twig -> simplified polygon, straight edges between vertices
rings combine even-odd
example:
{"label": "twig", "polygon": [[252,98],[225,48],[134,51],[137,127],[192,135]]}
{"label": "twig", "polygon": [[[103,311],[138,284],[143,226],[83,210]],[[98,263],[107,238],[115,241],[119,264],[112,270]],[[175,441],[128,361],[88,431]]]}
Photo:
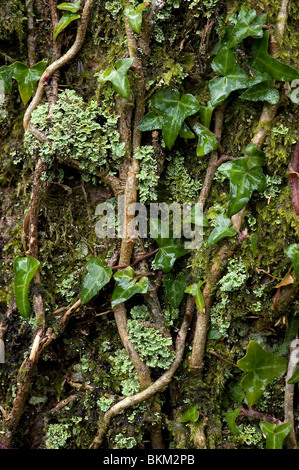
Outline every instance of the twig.
{"label": "twig", "polygon": [[258,419],[261,421],[263,421],[276,424],[279,425],[283,423],[278,419],[274,417],[263,414],[265,413],[258,412],[250,408],[251,409],[247,409],[243,407],[241,411],[240,410],[240,415],[243,415],[249,417]]}
{"label": "twig", "polygon": [[28,22],[28,34],[27,41],[28,55],[28,59],[29,67],[33,66],[35,62],[35,51],[34,30],[34,14],[33,10],[34,0],[26,0],[25,4],[26,6]]}

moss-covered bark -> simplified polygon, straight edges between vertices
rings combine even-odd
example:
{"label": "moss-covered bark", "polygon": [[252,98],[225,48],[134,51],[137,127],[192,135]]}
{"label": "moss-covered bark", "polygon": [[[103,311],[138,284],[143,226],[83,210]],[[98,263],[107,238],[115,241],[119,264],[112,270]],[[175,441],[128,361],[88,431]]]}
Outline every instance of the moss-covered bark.
{"label": "moss-covered bark", "polygon": [[[22,370],[22,363],[29,355],[37,326],[34,317],[27,320],[21,318],[15,305],[13,262],[16,256],[25,256],[22,234],[24,219],[29,206],[35,165],[42,152],[49,167],[42,179],[43,188],[38,225],[41,286],[33,286],[30,293],[31,302],[36,288],[42,293],[46,316],[46,328],[52,328],[56,337],[40,355],[20,421],[10,445],[17,448],[87,448],[91,445],[105,412],[122,398],[140,392],[137,373],[121,342],[110,303],[112,288],[111,283],[72,316],[64,331],[59,334],[59,320],[66,308],[79,298],[87,260],[98,255],[108,262],[120,246],[120,240],[98,240],[95,230],[97,204],[106,201],[116,204],[116,196],[100,175],[104,164],[121,179],[129,149],[119,145],[116,127],[117,115],[125,108],[118,122],[121,139],[133,108],[115,96],[111,84],[97,84],[96,73],[128,55],[122,1],[94,2],[84,44],[73,60],[60,70],[59,97],[67,88],[83,99],[80,108],[85,129],[96,122],[92,151],[96,148],[97,154],[90,164],[86,162],[88,143],[70,138],[55,154],[28,136],[25,147],[22,120],[25,111],[15,83],[0,112],[1,125],[0,134],[0,332],[5,342],[5,363],[0,364],[0,400],[3,418],[0,428],[5,430],[5,419],[12,408],[18,387],[26,371]],[[225,416],[228,409],[245,405],[238,383],[242,373],[234,364],[244,355],[250,339],[257,341],[266,349],[288,358],[290,340],[296,335],[299,315],[298,282],[280,288],[278,297],[276,286],[291,269],[291,262],[285,255],[285,248],[299,240],[299,223],[292,204],[287,171],[297,137],[298,106],[285,99],[269,128],[263,148],[266,158],[267,187],[265,193],[255,193],[246,207],[242,228],[248,235],[237,247],[224,267],[221,280],[214,286],[204,366],[199,376],[191,376],[188,366],[195,327],[195,316],[189,330],[183,359],[170,384],[148,400],[127,409],[110,421],[102,446],[109,449],[152,448],[154,426],[162,426],[163,446],[174,449],[266,448],[257,420],[239,419],[240,435],[231,435]],[[202,105],[209,100],[208,82],[215,76],[210,64],[214,56],[213,49],[224,30],[227,2],[220,0],[167,0],[163,9],[159,11],[148,51],[143,50],[146,100],[164,86],[176,87],[183,93],[192,93]],[[197,158],[195,141],[178,138],[171,151],[164,148],[155,134],[145,133],[141,138],[146,156],[139,195],[154,196],[159,201],[197,202],[208,164],[208,156]],[[238,91],[227,99],[221,141],[223,154],[240,157],[256,131],[263,104],[237,100]],[[28,63],[28,32],[25,1],[9,0],[0,9],[0,65],[8,65],[16,60]],[[206,278],[219,249],[227,240],[177,260],[173,273],[183,273],[188,284]],[[49,3],[35,1],[35,60],[52,60],[52,28]],[[283,43],[277,58],[298,69],[298,28],[299,6],[292,2]],[[229,194],[228,182],[216,175],[204,210],[210,223],[226,212]],[[256,408],[265,414],[283,420],[284,380],[280,379],[268,386]],[[165,320],[175,342],[184,314],[187,295],[178,310],[170,306],[160,277],[154,279]],[[134,345],[144,340],[144,330],[152,325],[142,295],[137,295],[126,303],[131,330],[142,320],[145,329],[135,328]],[[242,5],[268,15],[266,24],[275,24],[281,1],[253,0],[242,2],[236,0],[228,4],[231,12],[238,12]],[[181,423],[181,417],[192,405],[198,405],[199,417],[195,423]],[[64,33],[63,47],[66,51],[74,41],[76,27],[74,22]],[[167,360],[150,366],[153,382],[169,367]],[[47,120],[39,107],[35,123],[47,130]],[[132,94],[137,93],[134,71],[129,72]],[[150,355],[143,343],[136,348],[144,359]],[[145,241],[148,253],[158,246],[150,239]],[[166,348],[162,341],[157,345],[162,358]],[[95,105],[100,112],[83,113]],[[211,232],[211,226],[204,231],[204,242]],[[152,148],[158,159],[151,162]],[[52,138],[60,144],[59,132]],[[294,407],[296,411],[298,398],[296,389]],[[83,159],[73,165],[79,153]],[[74,107],[74,125],[78,112]],[[148,259],[149,270],[153,258]],[[299,418],[295,411],[295,425]]]}

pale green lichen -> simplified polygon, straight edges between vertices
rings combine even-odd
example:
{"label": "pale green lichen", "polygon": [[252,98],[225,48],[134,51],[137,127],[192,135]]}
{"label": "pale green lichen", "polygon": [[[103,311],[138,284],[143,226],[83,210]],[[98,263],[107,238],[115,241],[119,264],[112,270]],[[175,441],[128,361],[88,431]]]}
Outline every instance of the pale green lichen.
{"label": "pale green lichen", "polygon": [[247,278],[246,268],[241,258],[236,260],[234,259],[229,261],[228,266],[228,270],[227,274],[223,276],[219,282],[221,292],[229,292],[234,291],[238,289],[243,286]]}
{"label": "pale green lichen", "polygon": [[155,152],[153,146],[145,146],[137,148],[134,154],[136,159],[140,160],[140,171],[138,175],[139,184],[138,185],[139,201],[144,204],[149,204],[149,203],[157,201],[157,194],[156,190],[159,179],[157,161],[155,157]]}
{"label": "pale green lichen", "polygon": [[115,449],[130,449],[134,448],[137,444],[137,442],[135,438],[133,437],[127,437],[120,433],[115,436]]}
{"label": "pale green lichen", "polygon": [[198,195],[201,187],[201,183],[198,179],[193,179],[188,170],[186,166],[185,158],[179,152],[175,152],[171,156],[167,158],[167,166],[165,174],[164,181],[166,187],[167,193],[169,200],[177,202],[193,202]]}
{"label": "pale green lichen", "polygon": [[58,96],[57,102],[52,107],[52,114],[50,118],[47,104],[41,105],[33,112],[31,120],[32,124],[46,135],[49,143],[41,143],[27,130],[24,139],[24,146],[26,151],[31,157],[38,156],[44,161],[51,164],[55,157],[60,161],[67,164],[76,165],[82,170],[92,174],[96,174],[116,169],[121,159],[125,154],[124,143],[120,142],[117,127],[118,116],[110,110],[105,109],[104,105],[99,105],[94,99],[87,105],[83,100],[74,90],[66,90]]}

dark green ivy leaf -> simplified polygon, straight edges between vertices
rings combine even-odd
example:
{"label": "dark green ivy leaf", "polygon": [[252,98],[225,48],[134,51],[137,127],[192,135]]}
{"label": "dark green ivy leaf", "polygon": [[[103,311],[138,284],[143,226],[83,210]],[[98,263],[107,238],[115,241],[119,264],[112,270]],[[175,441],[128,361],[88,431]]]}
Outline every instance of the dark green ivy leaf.
{"label": "dark green ivy leaf", "polygon": [[299,382],[299,366],[298,366],[295,371],[294,373],[288,381],[289,384],[293,384]]}
{"label": "dark green ivy leaf", "polygon": [[116,283],[112,296],[111,303],[112,308],[121,303],[129,299],[136,294],[145,294],[148,289],[148,277],[142,277],[138,282],[132,267],[128,267],[114,274],[114,278]]}
{"label": "dark green ivy leaf", "polygon": [[175,308],[178,308],[182,301],[187,284],[184,275],[180,273],[175,277],[174,275],[170,273],[163,278],[163,283],[165,287],[166,291],[167,298],[172,306]]}
{"label": "dark green ivy leaf", "polygon": [[267,385],[276,379],[280,378],[285,372],[287,368],[287,360],[283,357],[277,356],[270,352],[265,351],[256,341],[250,341],[247,350],[246,355],[238,361],[237,366],[243,371],[247,373],[242,379],[240,384],[245,393],[249,406],[251,407],[259,400]]}
{"label": "dark green ivy leaf", "polygon": [[209,101],[206,106],[200,106],[199,111],[200,121],[202,125],[209,129],[213,112],[215,108],[212,106],[210,101]]}
{"label": "dark green ivy leaf", "polygon": [[112,66],[107,70],[98,75],[98,82],[101,83],[108,81],[110,81],[113,85],[118,94],[124,98],[128,99],[130,96],[130,86],[128,78],[127,73],[129,69],[133,63],[134,59],[132,58],[124,58],[126,59],[121,59],[115,62],[115,68]]}
{"label": "dark green ivy leaf", "polygon": [[249,36],[256,38],[261,38],[263,35],[263,26],[266,21],[267,14],[257,15],[255,10],[247,10],[246,8],[242,7],[238,15],[236,22],[230,30],[230,39],[228,44],[230,48],[234,48],[243,41],[242,40]]}
{"label": "dark green ivy leaf", "polygon": [[230,192],[228,212],[228,217],[230,217],[241,210],[247,203],[250,199],[254,191],[264,191],[266,187],[266,180],[261,166],[264,162],[264,158],[261,159],[259,156],[253,155],[247,157],[241,157],[234,161],[230,161],[223,164],[219,167],[218,171],[230,180]]}
{"label": "dark green ivy leaf", "polygon": [[214,134],[201,124],[198,123],[193,126],[193,129],[198,138],[197,150],[196,151],[197,156],[203,156],[213,151],[217,150],[218,146],[218,141]]}
{"label": "dark green ivy leaf", "polygon": [[290,432],[292,427],[290,423],[285,423],[278,425],[274,423],[264,422],[260,422],[260,427],[262,432],[266,437],[266,449],[283,449],[283,443],[285,439]]}
{"label": "dark green ivy leaf", "polygon": [[139,34],[141,32],[142,22],[142,14],[143,10],[147,7],[149,3],[145,2],[140,4],[135,9],[133,6],[129,6],[125,8],[124,13],[128,20],[130,26],[133,31]]}
{"label": "dark green ivy leaf", "polygon": [[245,70],[239,66],[235,58],[234,52],[225,45],[219,49],[219,50],[211,65],[215,72],[222,76],[214,79],[209,82],[209,87],[211,95],[211,105],[215,107],[227,98],[233,91],[246,88],[249,88],[270,78],[265,72],[267,71],[252,70],[254,76],[248,75]]}
{"label": "dark green ivy leaf", "polygon": [[152,266],[156,270],[161,270],[165,273],[169,273],[173,267],[175,262],[177,258],[181,257],[189,253],[188,249],[184,248],[184,241],[180,238],[175,238],[172,231],[167,224],[163,223],[160,219],[150,219],[150,225],[151,237],[155,240],[160,248],[156,254]]}
{"label": "dark green ivy leaf", "polygon": [[193,283],[195,284],[190,285],[185,289],[185,293],[188,293],[195,297],[195,302],[199,311],[202,312],[204,311],[204,306],[205,308],[203,293],[202,295],[201,289],[202,285],[206,282],[204,281],[200,281],[197,283]]}
{"label": "dark green ivy leaf", "polygon": [[269,81],[258,83],[260,84],[255,85],[240,95],[240,100],[257,101],[266,101],[272,104],[276,104],[279,100],[280,96],[278,90],[273,87],[273,80]]}
{"label": "dark green ivy leaf", "polygon": [[22,100],[25,105],[28,102],[32,96],[35,89],[37,83],[41,77],[45,70],[47,66],[45,61],[41,61],[36,64],[29,69],[26,64],[16,61],[11,65],[12,69],[12,76],[18,83],[19,92]]}
{"label": "dark green ivy leaf", "polygon": [[249,65],[251,69],[256,69],[268,74],[275,79],[279,81],[291,81],[299,78],[299,73],[293,68],[285,64],[270,56],[268,52],[269,31],[265,31],[262,39],[258,39],[254,40],[253,47],[253,51],[255,55],[255,58],[249,60]]}
{"label": "dark green ivy leaf", "polygon": [[[147,115],[142,118],[139,124],[138,129],[142,131],[145,130],[154,130],[149,128],[149,123],[152,122],[153,117],[153,113],[162,118],[162,136],[167,147],[171,150],[186,118],[196,113],[199,109],[199,104],[192,94],[186,94],[181,97],[178,90],[165,89],[156,93],[151,100],[152,111],[149,113],[150,117]],[[158,123],[160,129],[161,122],[159,119],[156,123]]]}
{"label": "dark green ivy leaf", "polygon": [[232,237],[236,235],[237,233],[234,227],[231,226],[231,219],[222,216],[218,216],[216,220],[216,224],[208,239],[206,246],[208,247],[216,243],[220,240],[227,237]]}
{"label": "dark green ivy leaf", "polygon": [[112,276],[112,271],[110,267],[105,266],[100,258],[96,257],[86,263],[86,268],[88,272],[84,279],[82,287],[81,298],[82,305],[86,303],[100,291],[110,280]]}
{"label": "dark green ivy leaf", "polygon": [[13,70],[12,66],[3,66],[1,67],[0,68],[0,80],[3,80],[4,85],[4,89],[3,91],[8,94],[11,93],[12,87],[12,76]]}
{"label": "dark green ivy leaf", "polygon": [[61,31],[62,31],[72,22],[80,18],[80,15],[75,13],[73,13],[70,11],[65,11],[59,21],[55,29],[54,34],[54,40],[55,42],[57,38]]}
{"label": "dark green ivy leaf", "polygon": [[291,260],[295,273],[297,279],[299,282],[299,249],[298,244],[293,244],[289,246],[285,252],[286,256]]}
{"label": "dark green ivy leaf", "polygon": [[28,292],[30,283],[34,276],[40,264],[39,261],[33,258],[25,257],[17,257],[14,262],[14,266],[13,267],[15,275],[14,285],[15,291],[15,298],[17,306],[21,316],[25,318],[29,317],[31,309],[30,303],[28,297]]}

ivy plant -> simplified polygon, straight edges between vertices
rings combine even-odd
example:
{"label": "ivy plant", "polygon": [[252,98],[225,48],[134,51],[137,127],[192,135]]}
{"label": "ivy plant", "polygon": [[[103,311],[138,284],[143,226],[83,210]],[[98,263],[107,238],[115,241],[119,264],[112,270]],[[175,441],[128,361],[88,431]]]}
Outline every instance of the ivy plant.
{"label": "ivy plant", "polygon": [[54,40],[55,42],[57,38],[60,33],[72,22],[80,18],[80,15],[76,13],[79,10],[81,1],[79,0],[77,2],[63,3],[57,5],[57,8],[61,10],[65,10],[57,25],[54,31]]}
{"label": "ivy plant", "polygon": [[131,5],[126,7],[124,11],[124,13],[128,21],[130,26],[133,31],[139,34],[141,32],[142,24],[142,15],[143,11],[149,4],[149,2],[145,2],[140,4],[135,8]]}
{"label": "ivy plant", "polygon": [[206,245],[208,247],[216,243],[222,239],[224,238],[231,237],[235,236],[237,233],[235,228],[231,226],[231,219],[227,217],[222,216],[218,216],[216,220],[216,224],[215,227],[210,234]]}
{"label": "ivy plant", "polygon": [[28,294],[30,284],[40,264],[38,260],[28,257],[17,257],[14,261],[13,267],[15,275],[14,284],[15,298],[16,302],[20,315],[24,318],[28,318],[30,314],[31,310],[31,306],[29,301]]}
{"label": "ivy plant", "polygon": [[136,276],[132,267],[128,267],[122,270],[121,270],[114,274],[114,278],[116,283],[112,296],[111,303],[112,308],[121,303],[126,301],[136,294],[145,294],[148,289],[148,277],[143,277],[138,281]]}
{"label": "ivy plant", "polygon": [[84,279],[82,287],[81,296],[81,300],[82,304],[86,303],[100,291],[110,280],[112,276],[112,271],[110,267],[104,265],[101,259],[96,257],[86,263],[86,268],[88,272]]}
{"label": "ivy plant", "polygon": [[110,67],[105,71],[98,75],[98,82],[101,83],[108,81],[110,81],[118,94],[124,98],[128,99],[130,96],[130,86],[128,78],[127,73],[129,69],[133,63],[134,59],[132,58],[124,58],[126,59],[121,59],[115,62],[115,65]]}
{"label": "ivy plant", "polygon": [[234,161],[229,161],[221,165],[218,170],[220,174],[221,174],[230,180],[230,191],[228,213],[228,217],[230,217],[241,210],[249,201],[254,191],[263,192],[266,188],[266,179],[261,167],[264,165],[265,161],[263,153],[257,149],[254,144],[249,144],[246,148],[245,152],[248,157],[241,157]]}
{"label": "ivy plant", "polygon": [[152,264],[153,269],[158,270],[162,270],[165,274],[169,273],[172,269],[177,258],[181,257],[189,253],[188,249],[184,248],[183,239],[174,237],[172,230],[169,229],[168,225],[159,219],[151,219],[150,224],[151,236],[157,243],[160,249],[156,254],[154,260]]}
{"label": "ivy plant", "polygon": [[199,418],[199,411],[197,403],[196,405],[191,406],[183,415],[181,418],[181,422],[183,423],[190,422],[197,422]]}
{"label": "ivy plant", "polygon": [[167,88],[155,93],[151,99],[151,111],[142,118],[138,126],[139,131],[148,131],[158,129],[162,129],[162,136],[166,146],[170,149],[172,148],[186,118],[196,113],[199,109],[199,103],[192,94],[186,94],[181,97],[178,90],[171,90]]}
{"label": "ivy plant", "polygon": [[266,439],[266,449],[283,449],[283,443],[285,439],[291,431],[291,423],[284,423],[280,425],[273,423],[266,422],[262,421],[260,424],[261,432],[265,435]]}
{"label": "ivy plant", "polygon": [[171,273],[170,273],[163,277],[163,283],[165,287],[167,299],[174,308],[178,308],[182,301],[184,296],[184,292],[187,286],[186,280],[183,274],[179,273],[176,277]]}
{"label": "ivy plant", "polygon": [[25,105],[28,102],[32,96],[35,89],[37,83],[41,77],[45,70],[47,65],[45,61],[41,61],[36,64],[30,68],[27,65],[17,61],[12,64],[12,70],[13,68],[12,76],[18,83],[19,92],[22,100]]}
{"label": "ivy plant", "polygon": [[194,283],[190,285],[185,289],[185,293],[188,293],[194,296],[195,302],[197,307],[200,312],[203,312],[205,307],[204,298],[202,293],[201,288],[205,281],[199,281],[198,283]]}
{"label": "ivy plant", "polygon": [[251,407],[259,400],[267,385],[274,380],[279,378],[286,372],[287,366],[287,360],[270,352],[266,351],[255,341],[250,341],[245,356],[236,363],[239,369],[246,373],[241,380],[240,385],[244,392],[249,406]]}

